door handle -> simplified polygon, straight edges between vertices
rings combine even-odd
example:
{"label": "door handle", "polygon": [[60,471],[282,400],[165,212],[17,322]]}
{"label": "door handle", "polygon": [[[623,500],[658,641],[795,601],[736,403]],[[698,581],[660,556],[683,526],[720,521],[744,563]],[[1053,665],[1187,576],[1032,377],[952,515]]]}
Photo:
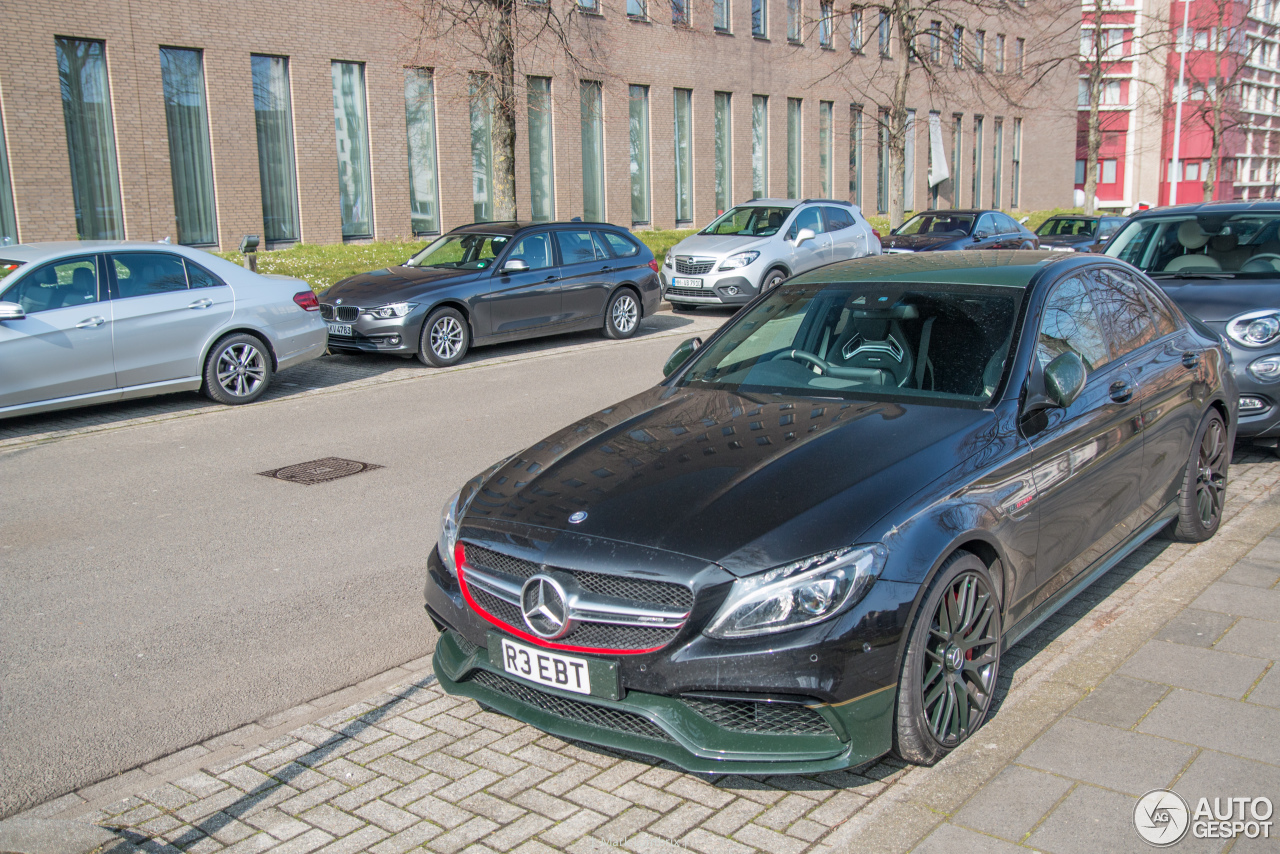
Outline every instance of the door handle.
{"label": "door handle", "polygon": [[1201,353],[1198,351],[1187,351],[1182,354],[1181,361],[1185,368],[1190,369],[1196,368],[1199,364]]}
{"label": "door handle", "polygon": [[555,275],[550,275],[543,281],[550,282],[558,281],[560,277]]}
{"label": "door handle", "polygon": [[1133,386],[1128,382],[1123,380],[1119,380],[1112,383],[1109,388],[1109,394],[1112,400],[1119,403],[1126,403],[1133,397]]}
{"label": "door handle", "polygon": [[81,321],[76,324],[76,328],[91,328],[99,326],[105,323],[105,318],[98,316],[94,316]]}
{"label": "door handle", "polygon": [[600,272],[609,272],[613,269],[612,268],[611,266],[605,266],[601,268]]}
{"label": "door handle", "polygon": [[188,307],[191,309],[202,309],[207,308],[213,305],[213,300],[206,298],[202,298],[191,303]]}

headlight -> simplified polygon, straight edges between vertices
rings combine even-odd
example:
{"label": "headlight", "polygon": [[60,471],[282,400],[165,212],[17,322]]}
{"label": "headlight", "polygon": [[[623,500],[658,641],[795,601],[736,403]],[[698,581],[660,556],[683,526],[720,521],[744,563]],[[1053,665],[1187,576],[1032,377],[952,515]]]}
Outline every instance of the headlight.
{"label": "headlight", "polygon": [[515,457],[513,454],[489,467],[483,472],[470,480],[444,504],[441,513],[438,549],[441,560],[453,576],[457,576],[455,552],[459,537],[460,521],[473,498],[486,481]]}
{"label": "headlight", "polygon": [[1266,382],[1273,382],[1280,379],[1280,356],[1268,356],[1257,360],[1251,363],[1248,368],[1248,372],[1259,381]]}
{"label": "headlight", "polygon": [[380,307],[368,309],[368,313],[373,317],[385,319],[396,317],[404,317],[417,305],[413,303],[402,302],[385,305]]}
{"label": "headlight", "polygon": [[1246,347],[1264,347],[1280,339],[1280,311],[1273,309],[1264,309],[1243,314],[1231,320],[1227,325],[1227,335],[1234,341]]}
{"label": "headlight", "polygon": [[665,255],[663,266],[670,268],[673,266],[672,258],[672,254],[670,252]]}
{"label": "headlight", "polygon": [[880,573],[888,551],[880,543],[846,548],[817,555],[746,578],[735,581],[729,594],[704,634],[716,638],[736,638],[769,634],[803,627],[828,619],[860,600]]}
{"label": "headlight", "polygon": [[724,271],[738,269],[747,266],[753,262],[758,258],[760,253],[757,251],[751,251],[737,254],[730,257],[721,264],[718,269]]}

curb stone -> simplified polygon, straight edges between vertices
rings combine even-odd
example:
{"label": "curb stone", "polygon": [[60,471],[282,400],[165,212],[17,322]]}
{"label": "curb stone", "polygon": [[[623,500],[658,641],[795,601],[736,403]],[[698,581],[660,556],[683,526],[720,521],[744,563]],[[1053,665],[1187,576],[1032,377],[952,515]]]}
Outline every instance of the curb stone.
{"label": "curb stone", "polygon": [[100,826],[67,820],[11,818],[0,822],[0,854],[133,854],[139,850],[132,844]]}

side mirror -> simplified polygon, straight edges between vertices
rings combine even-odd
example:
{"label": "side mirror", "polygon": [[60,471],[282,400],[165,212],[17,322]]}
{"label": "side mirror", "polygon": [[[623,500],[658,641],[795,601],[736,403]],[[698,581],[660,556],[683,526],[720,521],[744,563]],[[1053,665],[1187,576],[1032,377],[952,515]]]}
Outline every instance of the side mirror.
{"label": "side mirror", "polygon": [[1024,216],[1018,220],[1019,224],[1021,224],[1025,225],[1029,220],[1029,216]]}
{"label": "side mirror", "polygon": [[702,338],[694,337],[683,341],[672,353],[664,365],[663,370],[664,377],[668,377],[682,366],[702,345]]}
{"label": "side mirror", "polygon": [[1066,352],[1053,359],[1044,369],[1044,379],[1047,395],[1050,401],[1057,406],[1064,408],[1068,407],[1076,400],[1083,389],[1087,376],[1087,370],[1080,356],[1074,352]]}
{"label": "side mirror", "polygon": [[517,258],[512,258],[505,262],[502,268],[502,272],[506,273],[511,272],[519,272],[526,271],[530,269],[528,264],[525,260]]}
{"label": "side mirror", "polygon": [[0,321],[9,320],[17,320],[24,319],[26,315],[24,310],[20,304],[12,302],[0,302]]}
{"label": "side mirror", "polygon": [[976,231],[973,235],[973,240],[976,242],[987,238],[991,235],[985,231]]}
{"label": "side mirror", "polygon": [[807,228],[802,228],[797,233],[794,240],[794,245],[798,247],[800,245],[805,241],[814,239],[816,236],[815,232],[811,229]]}

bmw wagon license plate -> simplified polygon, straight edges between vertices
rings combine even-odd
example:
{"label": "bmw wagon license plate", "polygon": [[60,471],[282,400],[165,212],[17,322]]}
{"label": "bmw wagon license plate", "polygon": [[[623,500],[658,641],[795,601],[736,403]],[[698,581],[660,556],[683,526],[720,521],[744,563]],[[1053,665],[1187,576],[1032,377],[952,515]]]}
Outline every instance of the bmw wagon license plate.
{"label": "bmw wagon license plate", "polygon": [[617,662],[604,659],[571,656],[512,640],[499,632],[488,632],[487,645],[490,663],[508,674],[546,687],[613,700],[620,700],[621,693]]}
{"label": "bmw wagon license plate", "polygon": [[699,289],[703,287],[702,279],[692,278],[672,277],[672,287]]}
{"label": "bmw wagon license plate", "polygon": [[349,324],[345,324],[327,323],[329,334],[349,337],[352,336],[352,326]]}

